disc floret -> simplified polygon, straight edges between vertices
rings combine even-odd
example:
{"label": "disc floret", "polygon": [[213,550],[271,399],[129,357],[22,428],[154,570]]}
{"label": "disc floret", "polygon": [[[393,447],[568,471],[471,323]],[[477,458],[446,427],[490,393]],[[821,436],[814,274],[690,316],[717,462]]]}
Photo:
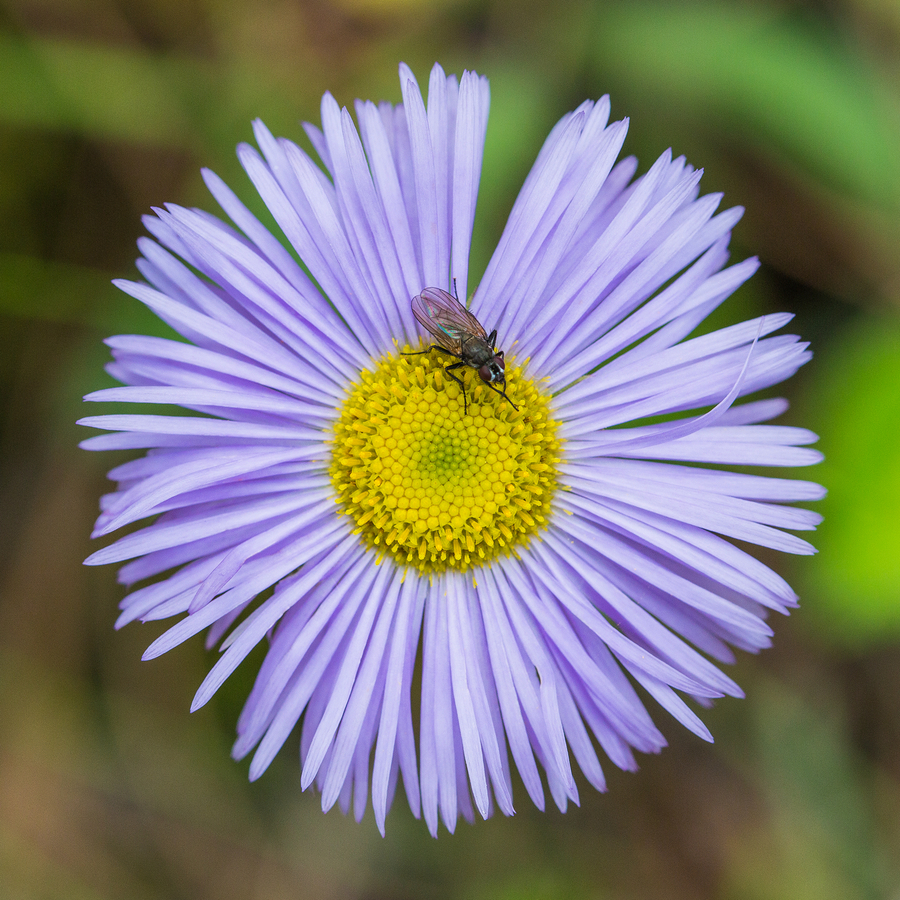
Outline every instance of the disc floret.
{"label": "disc floret", "polygon": [[507,361],[507,383],[518,410],[467,373],[468,409],[465,413],[461,388],[445,374],[446,357],[434,351],[418,356],[387,355],[364,372],[352,386],[335,425],[331,474],[341,512],[355,521],[355,530],[371,548],[421,572],[465,571],[501,555],[512,553],[547,523],[557,486],[557,465],[560,459],[559,427],[550,414],[547,395],[511,359]]}

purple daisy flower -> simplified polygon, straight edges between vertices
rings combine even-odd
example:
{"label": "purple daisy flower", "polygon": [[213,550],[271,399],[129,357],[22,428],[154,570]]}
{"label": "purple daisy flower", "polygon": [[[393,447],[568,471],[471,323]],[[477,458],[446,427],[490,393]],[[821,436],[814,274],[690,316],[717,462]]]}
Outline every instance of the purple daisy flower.
{"label": "purple daisy flower", "polygon": [[[667,152],[639,178],[632,157],[617,161],[628,123],[608,123],[609,99],[585,103],[554,127],[523,187],[492,259],[465,312],[429,317],[435,297],[449,310],[469,296],[468,260],[489,104],[488,81],[468,71],[458,80],[434,66],[425,103],[411,71],[401,66],[402,105],[357,103],[358,128],[329,94],[322,101],[322,128],[305,127],[324,170],[296,145],[254,125],[260,151],[241,145],[240,162],[287,240],[283,245],[211,171],[203,176],[232,225],[201,211],[171,206],[147,218],[138,266],[146,282],[118,284],[173,327],[185,341],[131,335],[112,338],[111,374],[126,386],[94,392],[86,400],[176,405],[196,415],[98,415],[81,423],[111,432],[85,441],[87,449],[146,449],[147,454],[110,472],[119,489],[103,499],[96,537],[152,516],[152,521],[89,557],[89,564],[124,563],[119,578],[129,588],[118,623],[179,618],[144,654],[154,658],[201,631],[222,653],[199,689],[192,707],[203,705],[260,640],[268,651],[239,721],[234,756],[253,754],[249,777],[259,778],[299,722],[303,788],[316,784],[326,811],[337,801],[361,819],[370,793],[380,831],[400,777],[411,808],[436,835],[440,818],[452,832],[459,817],[514,812],[510,758],[533,802],[543,809],[547,789],[560,810],[579,800],[572,760],[596,789],[605,787],[598,749],[620,768],[635,769],[634,751],[656,752],[666,744],[635,689],[636,685],[704,740],[711,735],[688,703],[742,692],[712,661],[731,662],[733,646],[754,652],[771,641],[765,614],[797,605],[787,582],[728,539],[794,553],[814,552],[794,531],[815,528],[819,515],[786,504],[823,496],[815,483],[728,472],[723,466],[802,466],[819,461],[810,431],[767,423],[786,409],[784,400],[735,401],[787,378],[811,356],[795,335],[770,336],[792,318],[775,314],[691,338],[697,326],[758,268],[755,259],[727,266],[729,236],[742,210],[717,211],[719,195],[698,196],[700,173]],[[507,400],[497,393],[465,342],[474,334],[503,375]]]}

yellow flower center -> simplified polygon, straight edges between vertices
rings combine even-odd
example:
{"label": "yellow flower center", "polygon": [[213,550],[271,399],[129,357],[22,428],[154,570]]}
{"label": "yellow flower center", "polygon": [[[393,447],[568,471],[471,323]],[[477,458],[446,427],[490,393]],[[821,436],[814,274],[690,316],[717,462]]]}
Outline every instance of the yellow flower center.
{"label": "yellow flower center", "polygon": [[451,358],[433,351],[418,356],[387,355],[362,373],[343,404],[334,431],[331,477],[342,512],[356,521],[355,532],[382,556],[389,554],[399,563],[429,574],[450,569],[463,571],[513,551],[547,522],[556,488],[560,446],[557,423],[549,416],[548,396],[511,361],[507,362],[507,392],[518,409],[488,387],[468,366],[454,371],[465,381],[469,412],[465,415],[461,388],[443,371]]}

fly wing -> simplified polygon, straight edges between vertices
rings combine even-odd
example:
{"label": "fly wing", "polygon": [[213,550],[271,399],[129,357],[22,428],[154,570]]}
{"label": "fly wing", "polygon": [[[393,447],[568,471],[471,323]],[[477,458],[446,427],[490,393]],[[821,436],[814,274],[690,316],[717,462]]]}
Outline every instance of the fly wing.
{"label": "fly wing", "polygon": [[439,345],[457,355],[461,352],[463,342],[471,336],[476,336],[486,340],[486,332],[478,320],[454,297],[446,291],[436,288],[426,288],[421,294],[414,297],[411,302],[411,307],[416,319],[435,339]]}

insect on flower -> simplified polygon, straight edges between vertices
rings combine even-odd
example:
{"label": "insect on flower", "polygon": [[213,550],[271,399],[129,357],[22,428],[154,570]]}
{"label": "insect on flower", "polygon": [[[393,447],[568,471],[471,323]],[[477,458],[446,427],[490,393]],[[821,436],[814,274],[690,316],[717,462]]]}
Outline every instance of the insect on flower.
{"label": "insect on flower", "polygon": [[[691,704],[743,693],[719,664],[772,643],[766,611],[789,613],[799,600],[785,580],[748,551],[753,544],[800,555],[815,552],[797,533],[815,529],[821,516],[799,505],[825,494],[811,481],[754,475],[751,466],[808,466],[822,459],[807,429],[771,423],[788,405],[767,392],[811,359],[805,341],[778,332],[792,317],[783,313],[695,331],[760,265],[755,258],[729,263],[731,231],[743,212],[700,192],[700,171],[667,150],[641,175],[632,156],[619,160],[628,122],[610,122],[610,98],[582,102],[551,130],[474,293],[473,307],[527,366],[514,368],[464,304],[491,95],[486,77],[431,69],[426,100],[410,68],[399,66],[403,104],[358,102],[358,128],[330,93],[323,97],[321,127],[306,126],[317,157],[255,122],[257,150],[243,143],[237,152],[273,232],[211,171],[203,177],[230,222],[174,204],[156,210],[139,245],[141,280],[116,283],[174,329],[171,337],[120,335],[109,339],[118,386],[91,392],[86,400],[137,404],[136,410],[85,417],[80,424],[102,430],[82,445],[96,451],[146,449],[141,457],[116,463],[93,536],[127,532],[89,556],[88,565],[117,564],[126,593],[118,623],[171,620],[143,657],[152,660],[199,633],[222,650],[191,704],[201,708],[252,654],[261,660],[232,751],[257,780],[288,742],[302,767],[299,786],[362,820],[369,802],[380,833],[400,789],[433,836],[467,818],[514,814],[514,774],[537,808],[578,803],[583,782],[606,791],[605,761],[626,771],[667,743],[645,705],[648,697],[703,741],[713,739]],[[498,400],[467,407],[468,368],[504,399],[507,377],[515,381],[516,420]],[[409,378],[410,361],[400,347],[418,322],[436,353]],[[447,405],[445,368],[464,392],[464,417]],[[142,414],[144,404],[173,406],[171,413]]]}
{"label": "insect on flower", "polygon": [[452,371],[465,365],[476,369],[481,380],[518,410],[503,388],[506,384],[504,353],[495,349],[497,332],[496,328],[488,335],[478,319],[466,309],[457,298],[440,288],[427,288],[411,300],[411,307],[416,319],[438,342],[424,350],[406,355],[416,355],[436,350],[459,360],[445,367],[445,372],[462,388],[464,403],[464,414],[467,413],[467,396],[464,382]]}

